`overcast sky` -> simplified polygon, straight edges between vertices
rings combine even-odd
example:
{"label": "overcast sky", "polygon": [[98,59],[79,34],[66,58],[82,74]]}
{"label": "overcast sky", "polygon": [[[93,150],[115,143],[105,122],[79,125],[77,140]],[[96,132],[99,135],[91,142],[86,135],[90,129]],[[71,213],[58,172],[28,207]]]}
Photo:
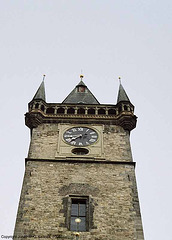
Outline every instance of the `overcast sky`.
{"label": "overcast sky", "polygon": [[172,144],[171,109],[172,93],[172,0],[166,0],[84,0],[0,0],[0,104],[1,108],[0,127],[0,140],[1,152],[0,165],[1,171],[0,178],[0,235],[12,235],[14,227],[24,172],[24,160],[27,155],[30,138],[30,131],[24,124],[24,115],[27,111],[27,105],[34,95],[42,80],[42,75],[46,74],[45,84],[46,88],[47,102],[62,102],[80,80],[79,76],[82,68],[84,76],[84,81],[92,92],[101,103],[107,103],[116,104],[118,88],[118,76],[122,77],[122,83],[131,101],[135,106],[135,113],[138,117],[137,128],[131,132],[131,141],[134,161],[136,161],[136,170],[137,180],[144,232],[146,240],[172,240],[171,226],[172,222]]}

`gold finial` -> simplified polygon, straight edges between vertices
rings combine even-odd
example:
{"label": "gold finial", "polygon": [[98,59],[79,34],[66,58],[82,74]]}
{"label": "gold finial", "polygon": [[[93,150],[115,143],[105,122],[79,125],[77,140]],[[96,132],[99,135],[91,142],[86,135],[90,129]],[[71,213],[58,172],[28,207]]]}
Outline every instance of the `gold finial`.
{"label": "gold finial", "polygon": [[81,74],[80,76],[81,80],[83,79],[84,75]]}
{"label": "gold finial", "polygon": [[44,73],[43,76],[43,82],[44,80],[46,75]]}

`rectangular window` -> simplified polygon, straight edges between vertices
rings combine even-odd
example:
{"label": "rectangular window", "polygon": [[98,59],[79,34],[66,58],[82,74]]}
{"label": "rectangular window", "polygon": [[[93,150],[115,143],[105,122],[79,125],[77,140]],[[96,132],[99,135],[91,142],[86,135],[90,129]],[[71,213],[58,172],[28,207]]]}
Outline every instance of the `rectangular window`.
{"label": "rectangular window", "polygon": [[79,86],[78,88],[78,92],[85,92],[85,86]]}
{"label": "rectangular window", "polygon": [[88,216],[87,203],[87,199],[79,198],[71,198],[71,206],[70,223],[70,230],[73,231],[79,231],[77,232],[86,231],[87,229],[87,220]]}

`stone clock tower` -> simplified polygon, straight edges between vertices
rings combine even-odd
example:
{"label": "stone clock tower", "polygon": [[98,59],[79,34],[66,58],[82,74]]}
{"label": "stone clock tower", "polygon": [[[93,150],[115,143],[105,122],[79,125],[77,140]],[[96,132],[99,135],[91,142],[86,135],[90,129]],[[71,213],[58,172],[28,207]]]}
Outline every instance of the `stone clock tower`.
{"label": "stone clock tower", "polygon": [[25,116],[26,125],[31,129],[31,138],[28,156],[26,159],[26,168],[17,217],[14,235],[14,239],[50,239],[115,240],[144,240],[143,234],[135,176],[135,162],[133,162],[130,145],[130,131],[136,127],[136,117],[134,114],[134,107],[130,101],[122,85],[120,84],[118,93],[117,104],[100,104],[82,80],[83,76],[81,74],[81,81],[65,99],[62,103],[47,103],[45,96],[44,81],[40,86],[33,99],[29,104],[29,109]]}

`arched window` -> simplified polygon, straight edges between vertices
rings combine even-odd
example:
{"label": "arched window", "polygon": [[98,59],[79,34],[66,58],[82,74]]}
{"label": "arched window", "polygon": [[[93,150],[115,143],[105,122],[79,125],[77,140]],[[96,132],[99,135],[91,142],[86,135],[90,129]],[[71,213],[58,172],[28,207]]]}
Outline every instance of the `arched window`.
{"label": "arched window", "polygon": [[88,110],[88,114],[95,114],[95,109],[91,108],[89,109]]}
{"label": "arched window", "polygon": [[100,109],[97,111],[99,112],[97,113],[102,115],[106,113],[105,110],[106,109]]}
{"label": "arched window", "polygon": [[41,109],[44,113],[45,108],[44,105],[41,105]]}
{"label": "arched window", "polygon": [[54,108],[50,107],[51,108],[47,108],[46,113],[49,114],[54,114]]}
{"label": "arched window", "polygon": [[111,115],[116,115],[116,110],[114,109],[109,109],[108,114]]}
{"label": "arched window", "polygon": [[77,112],[79,114],[85,114],[85,109],[81,108],[79,108]]}
{"label": "arched window", "polygon": [[60,114],[64,114],[64,110],[65,112],[64,108],[61,107],[57,109],[57,113]]}
{"label": "arched window", "polygon": [[75,109],[73,108],[69,108],[67,111],[68,114],[74,114],[75,113]]}
{"label": "arched window", "polygon": [[35,109],[38,109],[39,108],[39,104],[37,102],[35,105]]}
{"label": "arched window", "polygon": [[119,114],[122,110],[122,106],[120,104],[119,109]]}
{"label": "arched window", "polygon": [[127,105],[124,105],[124,110],[127,111],[128,109]]}

